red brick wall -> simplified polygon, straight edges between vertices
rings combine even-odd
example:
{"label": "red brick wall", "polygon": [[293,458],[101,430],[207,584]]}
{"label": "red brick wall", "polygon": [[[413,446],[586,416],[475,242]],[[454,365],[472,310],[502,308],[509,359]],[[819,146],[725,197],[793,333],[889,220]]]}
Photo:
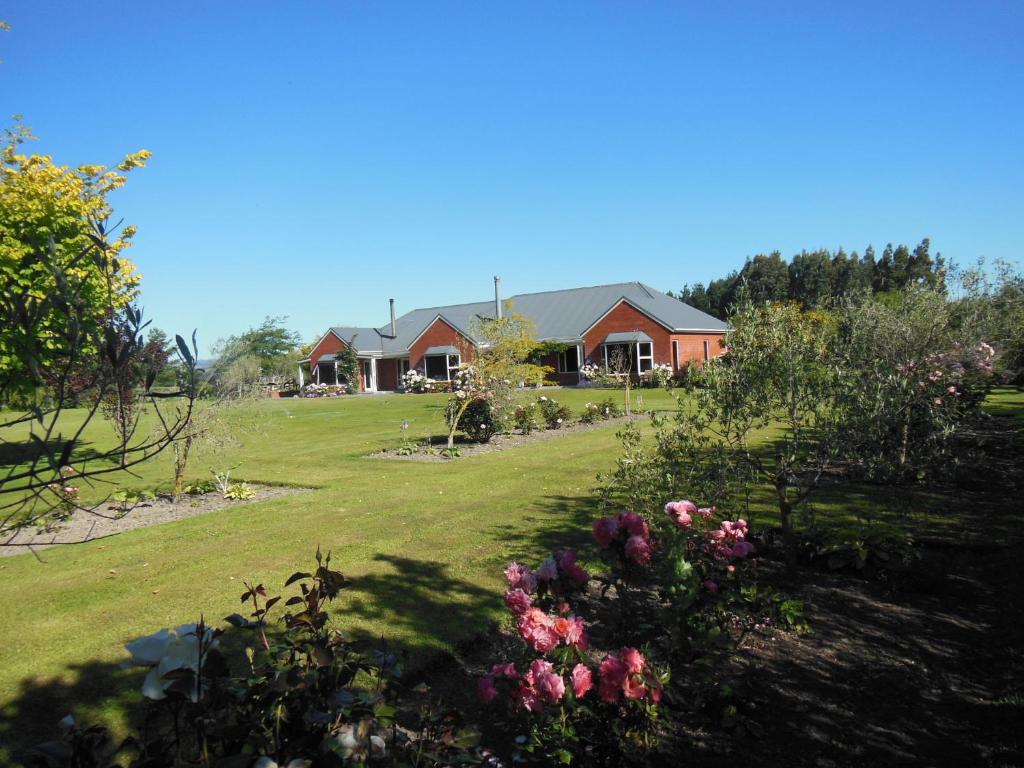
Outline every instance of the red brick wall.
{"label": "red brick wall", "polygon": [[545,376],[545,381],[550,382],[555,382],[561,385],[575,385],[579,383],[579,377],[578,373],[558,373],[558,353],[553,353],[541,358],[539,365],[550,367],[553,371]]}
{"label": "red brick wall", "polygon": [[679,360],[675,362],[677,368],[684,367],[688,361],[694,361],[701,365],[704,360],[704,341],[709,341],[709,347],[708,351],[711,358],[721,355],[723,350],[722,344],[725,334],[721,333],[704,334],[693,333],[691,334],[675,334],[671,336],[672,341],[678,341],[679,351]]}
{"label": "red brick wall", "polygon": [[612,333],[643,331],[653,340],[653,360],[654,364],[672,362],[671,333],[657,322],[625,302],[620,302],[617,306],[588,332],[584,337],[584,354],[587,362],[603,366],[604,360],[601,346],[607,336]]}
{"label": "red brick wall", "polygon": [[474,348],[470,340],[441,318],[437,318],[420,337],[410,349],[410,362],[412,369],[423,371],[423,357],[426,350],[434,346],[455,346],[460,352],[462,362],[470,362],[474,356]]}

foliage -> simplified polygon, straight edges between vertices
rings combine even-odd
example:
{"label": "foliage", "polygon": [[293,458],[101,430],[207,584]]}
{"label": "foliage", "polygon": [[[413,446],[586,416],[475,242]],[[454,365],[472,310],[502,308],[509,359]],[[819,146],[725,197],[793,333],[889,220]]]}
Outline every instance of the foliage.
{"label": "foliage", "polygon": [[[12,462],[0,480],[0,540],[10,542],[22,527],[53,528],[68,517],[68,496],[62,492],[65,471],[75,470],[77,483],[93,484],[94,479],[143,463],[176,441],[189,422],[193,407],[196,343],[175,337],[182,375],[179,388],[169,392],[152,389],[156,367],[166,361],[163,350],[152,350],[144,341],[142,312],[130,304],[139,281],[130,264],[119,257],[134,232],[129,226],[115,239],[106,222],[111,210],[105,195],[123,185],[125,176],[98,166],[82,166],[74,170],[54,165],[49,157],[19,155],[16,150],[26,133],[8,132],[0,184],[0,313],[5,319],[0,335],[0,402],[23,406],[3,417],[0,428],[28,428],[27,443],[15,448],[26,460]],[[120,445],[101,454],[85,448],[82,434],[105,402],[118,427]],[[140,395],[157,420],[156,429],[136,439],[135,435]],[[70,434],[60,431],[61,416],[72,403],[84,407],[86,416]],[[123,172],[143,164],[149,153],[137,153],[117,167]],[[172,415],[161,403],[168,400],[177,404]],[[78,507],[85,514],[95,514],[90,508]]]}
{"label": "foliage", "polygon": [[956,327],[954,307],[942,294],[923,288],[911,288],[881,299],[865,294],[844,303],[840,309],[835,354],[842,390],[835,407],[842,429],[842,448],[852,470],[870,479],[897,482],[910,479],[923,479],[930,473],[941,473],[954,457],[950,440],[963,420],[976,412],[992,384],[993,348],[965,327],[966,334]]}
{"label": "foliage", "polygon": [[496,417],[495,411],[490,400],[474,400],[462,413],[459,425],[463,432],[472,440],[479,442],[488,442],[492,437],[504,428]]}
{"label": "foliage", "polygon": [[669,386],[672,382],[673,374],[673,369],[671,365],[663,363],[655,363],[647,374],[647,380],[652,386],[661,387]]}
{"label": "foliage", "polygon": [[558,429],[568,425],[571,419],[571,411],[567,405],[561,404],[552,398],[545,396],[541,396],[536,403],[540,418],[543,422],[547,429]]}
{"label": "foliage", "polygon": [[434,383],[424,375],[414,369],[409,369],[402,377],[402,385],[404,390],[416,393],[423,393],[431,391]]}
{"label": "foliage", "polygon": [[521,404],[516,407],[513,414],[513,421],[516,428],[524,435],[528,435],[538,428],[537,415],[537,404],[533,401]]}
{"label": "foliage", "polygon": [[580,422],[588,424],[603,420],[607,420],[621,416],[622,412],[614,398],[609,397],[597,403],[588,402],[584,405],[584,409],[579,418]]}
{"label": "foliage", "polygon": [[113,170],[99,165],[59,166],[47,155],[27,155],[19,152],[20,145],[33,137],[21,126],[6,130],[6,140],[0,152],[0,296],[19,297],[34,310],[31,324],[6,322],[19,315],[6,313],[0,336],[0,391],[3,399],[34,391],[45,373],[55,377],[68,363],[64,341],[72,334],[80,338],[78,366],[94,360],[111,313],[121,315],[138,294],[139,277],[133,264],[122,256],[135,234],[134,226],[124,226],[116,237],[108,237],[107,223],[113,211],[106,196],[125,185],[128,171],[144,166],[151,154],[144,150],[129,155]]}
{"label": "foliage", "polygon": [[[515,406],[512,395],[513,386],[521,382],[541,382],[550,369],[529,362],[531,355],[538,347],[532,321],[511,310],[511,304],[506,302],[506,312],[499,318],[480,319],[474,323],[474,332],[479,341],[473,365],[462,363],[453,382],[454,395],[449,402],[446,411],[446,420],[449,428],[448,439],[448,451],[454,449],[454,433],[461,427],[463,416],[472,405],[481,402],[488,402],[489,422],[493,422],[494,431],[501,431],[509,419]],[[478,405],[478,414],[483,412]]]}
{"label": "foliage", "polygon": [[[246,584],[240,603],[252,607],[247,616],[236,613],[224,619],[239,632],[252,633],[255,647],[245,647],[244,658],[235,659],[226,649],[225,632],[201,621],[138,639],[126,645],[133,664],[150,668],[141,691],[148,702],[146,740],[134,744],[131,766],[158,768],[185,765],[290,766],[368,764],[402,766],[429,766],[483,762],[461,742],[451,718],[442,719],[403,704],[411,694],[400,685],[401,660],[385,647],[371,653],[361,652],[330,624],[328,609],[350,583],[318,550],[314,570],[291,574],[284,586],[296,588],[292,597],[270,596],[263,584]],[[49,755],[60,755],[65,765],[105,765],[118,756],[102,729],[81,729],[67,719],[64,743],[40,745],[35,754],[49,766]],[[270,618],[276,607],[282,632],[270,632]]]}
{"label": "foliage", "polygon": [[207,373],[207,380],[213,389],[222,394],[241,396],[255,391],[261,386],[261,378],[268,377],[284,378],[290,381],[294,378],[298,359],[299,334],[286,328],[287,317],[282,316],[276,317],[267,316],[259,327],[251,328],[239,335],[220,340],[214,347],[214,354],[218,357]]}
{"label": "foliage", "polygon": [[1008,381],[1024,382],[1024,275],[1007,262],[998,260],[992,265],[991,276],[983,260],[957,275],[961,294],[952,305],[952,320],[963,343],[987,341],[995,350],[994,368]]}
{"label": "foliage", "polygon": [[721,319],[726,318],[745,297],[755,303],[794,301],[805,309],[826,309],[836,300],[844,300],[865,291],[884,293],[915,286],[944,292],[947,272],[945,261],[939,253],[932,257],[930,241],[926,237],[912,250],[906,245],[887,245],[881,257],[876,260],[874,248],[869,245],[862,256],[855,251],[848,255],[841,247],[833,253],[823,249],[795,254],[788,265],[779,251],[749,257],[741,270],[705,284],[684,285],[678,296],[681,301]]}

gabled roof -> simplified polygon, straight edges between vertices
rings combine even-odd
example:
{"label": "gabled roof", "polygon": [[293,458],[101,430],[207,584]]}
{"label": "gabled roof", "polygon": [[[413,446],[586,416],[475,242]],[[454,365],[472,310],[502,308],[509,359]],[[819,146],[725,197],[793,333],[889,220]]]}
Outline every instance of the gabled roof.
{"label": "gabled roof", "polygon": [[[623,300],[671,331],[699,331],[724,332],[728,329],[725,323],[639,281],[598,286],[508,296],[513,311],[530,318],[536,326],[536,337],[541,340],[572,340],[577,339]],[[480,340],[473,336],[479,319],[494,319],[494,301],[488,301],[414,309],[396,319],[396,335],[392,338],[390,323],[378,328],[338,326],[329,329],[360,353],[392,355],[406,352],[417,338],[439,317],[475,342]]]}

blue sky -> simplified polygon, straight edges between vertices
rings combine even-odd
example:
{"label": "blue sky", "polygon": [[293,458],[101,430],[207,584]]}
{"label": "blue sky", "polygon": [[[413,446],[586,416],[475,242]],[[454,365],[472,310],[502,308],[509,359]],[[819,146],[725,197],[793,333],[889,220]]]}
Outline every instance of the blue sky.
{"label": "blue sky", "polygon": [[32,148],[68,164],[113,162],[142,147],[156,155],[114,199],[118,214],[140,228],[131,256],[144,274],[142,303],[155,324],[175,333],[197,327],[204,354],[214,340],[281,314],[308,340],[332,323],[383,324],[390,296],[402,311],[418,306],[487,299],[496,273],[508,294],[636,279],[666,290],[720,276],[760,252],[913,243],[927,235],[943,254],[965,264],[980,256],[1018,260],[1023,228],[1024,4],[1018,2],[748,3],[560,2],[92,2],[13,0],[0,13],[13,29],[0,37],[0,116],[20,114],[40,139]]}

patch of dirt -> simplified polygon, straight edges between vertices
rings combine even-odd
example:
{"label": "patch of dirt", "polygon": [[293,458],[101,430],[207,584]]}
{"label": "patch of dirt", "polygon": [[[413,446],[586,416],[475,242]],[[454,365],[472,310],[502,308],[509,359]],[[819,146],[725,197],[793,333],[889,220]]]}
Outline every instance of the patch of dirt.
{"label": "patch of dirt", "polygon": [[[584,433],[607,427],[625,424],[631,419],[646,418],[646,414],[638,414],[629,417],[625,416],[596,422],[591,424],[577,423],[557,429],[538,429],[527,435],[516,433],[496,435],[487,443],[472,442],[463,436],[456,436],[455,446],[460,454],[454,459],[491,453],[558,438],[567,435]],[[453,459],[439,453],[424,453],[423,440],[410,442],[416,446],[416,452],[411,454],[402,454],[396,449],[385,450],[370,454],[368,458],[426,462],[447,462]],[[438,452],[447,446],[447,437],[438,436],[433,439],[431,449]]]}
{"label": "patch of dirt", "polygon": [[54,532],[38,533],[32,529],[21,530],[8,544],[0,545],[0,557],[16,555],[69,543],[78,543],[108,537],[128,530],[175,521],[219,511],[227,508],[254,503],[307,491],[311,489],[247,484],[257,495],[249,500],[226,500],[217,492],[195,495],[184,495],[176,504],[170,496],[160,496],[156,499],[138,503],[126,514],[122,515],[116,504],[108,503],[88,510],[78,510]]}

